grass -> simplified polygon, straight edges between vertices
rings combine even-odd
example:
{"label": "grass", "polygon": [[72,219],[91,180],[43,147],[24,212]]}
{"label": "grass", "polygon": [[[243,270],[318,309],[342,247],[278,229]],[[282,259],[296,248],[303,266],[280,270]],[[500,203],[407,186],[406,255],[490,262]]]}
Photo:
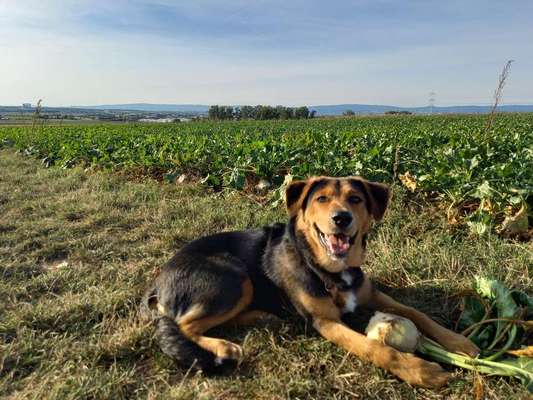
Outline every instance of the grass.
{"label": "grass", "polygon": [[[213,192],[200,186],[161,184],[151,180],[133,181],[113,174],[72,169],[43,168],[38,161],[4,150],[0,154],[0,274],[0,371],[0,398],[80,398],[280,399],[289,398],[461,399],[474,397],[475,374],[458,370],[452,383],[440,391],[413,388],[381,370],[363,363],[322,339],[301,323],[289,321],[278,327],[220,330],[215,334],[233,338],[244,345],[246,361],[231,375],[210,378],[178,369],[156,346],[151,325],[140,323],[136,313],[141,294],[160,266],[184,243],[201,235],[226,230],[260,226],[285,219],[283,210],[262,207],[233,191]],[[400,188],[395,188],[395,197],[390,211],[370,239],[366,270],[378,281],[388,286],[395,297],[426,312],[443,324],[451,327],[458,314],[456,293],[469,287],[474,274],[493,276],[512,286],[527,289],[533,287],[531,243],[511,242],[491,235],[482,240],[467,235],[465,231],[447,225],[441,214],[426,205],[420,206],[406,199]],[[528,398],[528,394],[517,382],[501,378],[483,378],[484,399]]]}

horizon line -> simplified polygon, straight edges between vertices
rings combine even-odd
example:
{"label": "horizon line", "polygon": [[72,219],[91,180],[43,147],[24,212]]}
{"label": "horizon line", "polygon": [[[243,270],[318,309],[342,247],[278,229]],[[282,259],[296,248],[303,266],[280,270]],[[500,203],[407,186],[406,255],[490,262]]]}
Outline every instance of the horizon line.
{"label": "horizon line", "polygon": [[[275,106],[296,107],[322,107],[335,106],[352,105],[375,106],[387,107],[408,108],[416,108],[433,107],[427,104],[423,105],[413,105],[403,106],[387,104],[369,103],[350,103],[344,102],[323,104],[306,104],[294,105],[274,104],[260,103],[238,104],[210,103],[177,103],[139,102],[118,102],[116,103],[107,103],[76,105],[49,105],[43,104],[42,108],[74,108],[95,107],[116,106],[139,105],[172,106],[204,106],[208,107],[217,105],[222,106],[230,106],[237,107],[246,105],[255,106],[259,105],[277,107]],[[488,102],[486,103],[474,103],[450,104],[432,105],[436,108],[441,107],[476,107],[493,106],[493,103]],[[497,107],[506,106],[533,106],[533,101],[530,103],[500,103]],[[14,104],[0,104],[0,107],[22,107],[22,104],[31,104],[31,107],[35,107],[36,104],[29,102]]]}

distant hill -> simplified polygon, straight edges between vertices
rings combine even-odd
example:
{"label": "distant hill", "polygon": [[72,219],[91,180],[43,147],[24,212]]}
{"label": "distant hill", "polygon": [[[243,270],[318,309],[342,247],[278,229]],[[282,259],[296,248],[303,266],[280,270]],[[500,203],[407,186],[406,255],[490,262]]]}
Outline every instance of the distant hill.
{"label": "distant hill", "polygon": [[[316,111],[318,115],[342,115],[344,111],[351,110],[357,114],[382,114],[388,111],[407,111],[418,114],[437,113],[486,113],[490,112],[491,106],[472,106],[468,105],[464,106],[433,107],[404,107],[381,105],[349,104],[341,104],[339,105],[326,105],[310,106],[309,108]],[[505,105],[497,107],[499,112],[533,112],[533,105]]]}
{"label": "distant hill", "polygon": [[90,109],[95,110],[116,110],[137,111],[160,112],[173,112],[196,113],[208,113],[209,105],[181,104],[159,104],[137,103],[132,104],[119,104],[107,105],[85,106],[77,106],[72,108]]}
{"label": "distant hill", "polygon": [[[408,111],[419,114],[438,113],[486,113],[490,111],[490,106],[472,106],[468,105],[464,106],[435,107],[432,109],[429,107],[403,107],[384,105],[352,104],[340,104],[336,105],[323,105],[309,106],[309,110],[315,110],[318,115],[329,116],[342,115],[346,110],[351,110],[357,114],[382,114],[388,111]],[[203,114],[208,112],[209,105],[189,104],[162,104],[135,103],[131,104],[98,105],[96,106],[80,106],[75,108],[102,110],[124,110],[139,111],[162,112],[181,112],[198,113]],[[533,105],[504,105],[497,108],[499,112],[533,112]]]}

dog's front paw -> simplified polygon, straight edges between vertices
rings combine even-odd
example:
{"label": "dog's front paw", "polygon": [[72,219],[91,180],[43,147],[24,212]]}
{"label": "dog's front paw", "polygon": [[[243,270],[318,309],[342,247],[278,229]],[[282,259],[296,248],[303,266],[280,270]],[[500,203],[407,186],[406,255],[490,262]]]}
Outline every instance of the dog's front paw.
{"label": "dog's front paw", "polygon": [[465,354],[469,356],[474,357],[478,355],[480,351],[478,347],[471,341],[466,337],[460,334],[450,331],[449,333],[441,338],[439,338],[438,342],[449,351],[456,353]]}

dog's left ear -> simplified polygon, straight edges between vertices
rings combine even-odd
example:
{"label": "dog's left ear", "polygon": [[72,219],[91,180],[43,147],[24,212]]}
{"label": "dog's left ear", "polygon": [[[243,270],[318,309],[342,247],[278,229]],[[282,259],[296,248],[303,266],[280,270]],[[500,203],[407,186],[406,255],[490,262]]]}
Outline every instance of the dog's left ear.
{"label": "dog's left ear", "polygon": [[381,183],[365,181],[365,187],[368,194],[370,206],[370,212],[373,217],[376,221],[380,221],[383,217],[386,210],[388,206],[390,198],[390,191],[389,186]]}
{"label": "dog's left ear", "polygon": [[296,215],[301,206],[301,202],[303,197],[304,190],[309,182],[305,180],[298,180],[296,181],[292,181],[287,187],[285,193],[285,197],[287,210],[290,217],[292,217]]}

